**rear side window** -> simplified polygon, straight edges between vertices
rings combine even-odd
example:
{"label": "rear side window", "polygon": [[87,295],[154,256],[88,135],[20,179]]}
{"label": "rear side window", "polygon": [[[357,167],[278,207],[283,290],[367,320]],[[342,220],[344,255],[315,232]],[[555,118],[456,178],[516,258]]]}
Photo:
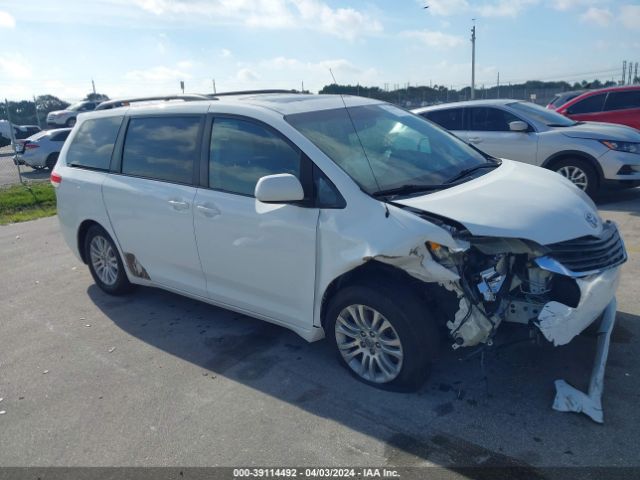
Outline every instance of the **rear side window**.
{"label": "rear side window", "polygon": [[300,179],[301,152],[289,144],[280,136],[268,129],[256,123],[238,119],[226,118],[215,118],[213,126],[210,148],[209,175],[209,186],[214,189],[253,197],[256,183],[261,177],[273,174],[290,173]]}
{"label": "rear side window", "polygon": [[456,109],[450,109],[438,110],[424,113],[423,116],[428,119],[448,130],[463,130],[463,108],[458,108]]}
{"label": "rear side window", "polygon": [[598,94],[586,98],[576,103],[568,108],[567,113],[572,114],[593,113],[602,111],[604,101],[606,94]]}
{"label": "rear side window", "polygon": [[476,131],[510,131],[509,122],[521,120],[509,112],[508,112],[495,108],[485,107],[468,108],[470,119],[470,126],[469,130]]}
{"label": "rear side window", "polygon": [[78,131],[73,139],[66,156],[66,161],[67,165],[71,166],[88,168],[100,170],[108,170],[114,145],[122,120],[123,116],[117,116],[86,120],[81,124]]}
{"label": "rear side window", "polygon": [[633,91],[611,92],[609,93],[606,99],[604,110],[608,111],[611,110],[616,110],[636,108],[640,108],[640,90],[631,90]]}
{"label": "rear side window", "polygon": [[67,138],[70,132],[71,131],[67,131],[63,132],[60,132],[53,135],[52,135],[50,140],[56,142],[64,142]]}
{"label": "rear side window", "polygon": [[189,184],[193,183],[193,175],[195,162],[198,156],[198,142],[201,120],[201,116],[164,116],[160,117],[149,117],[131,118],[127,131],[122,158],[122,173],[130,175],[177,183]]}

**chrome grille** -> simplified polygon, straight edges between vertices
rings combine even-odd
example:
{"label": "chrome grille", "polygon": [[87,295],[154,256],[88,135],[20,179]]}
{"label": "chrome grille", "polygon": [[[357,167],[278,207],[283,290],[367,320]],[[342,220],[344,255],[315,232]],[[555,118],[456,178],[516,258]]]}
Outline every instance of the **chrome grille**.
{"label": "chrome grille", "polygon": [[607,221],[603,226],[603,230],[600,236],[587,236],[546,246],[551,251],[546,255],[552,258],[574,273],[583,273],[592,272],[614,267],[623,263],[627,260],[627,256],[623,241],[615,225]]}

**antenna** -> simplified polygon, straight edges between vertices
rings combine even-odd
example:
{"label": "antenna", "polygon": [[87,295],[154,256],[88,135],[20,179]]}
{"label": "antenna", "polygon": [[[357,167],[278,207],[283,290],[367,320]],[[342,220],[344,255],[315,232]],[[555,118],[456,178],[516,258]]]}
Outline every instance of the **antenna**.
{"label": "antenna", "polygon": [[[363,144],[357,130],[355,124],[341,92],[339,95],[344,106],[347,115],[349,119],[357,139],[359,143],[370,170],[375,183],[379,191],[382,190],[373,169]],[[388,206],[386,202],[384,202],[385,210],[385,217],[389,217],[389,211]],[[330,67],[329,70],[335,85],[338,85],[334,75]]]}

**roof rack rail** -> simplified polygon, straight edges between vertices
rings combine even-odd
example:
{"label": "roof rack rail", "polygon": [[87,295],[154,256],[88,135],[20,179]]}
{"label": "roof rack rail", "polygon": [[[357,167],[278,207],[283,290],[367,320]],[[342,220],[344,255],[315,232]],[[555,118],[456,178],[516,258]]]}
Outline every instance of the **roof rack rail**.
{"label": "roof rack rail", "polygon": [[212,94],[206,95],[211,98],[222,96],[244,95],[261,94],[278,94],[282,93],[293,94],[297,94],[302,93],[297,90],[275,89],[263,89],[261,90],[251,90],[237,91],[223,92]]}
{"label": "roof rack rail", "polygon": [[130,105],[130,104],[139,102],[156,101],[160,101],[181,100],[186,101],[209,100],[215,99],[215,98],[207,95],[193,94],[184,94],[180,95],[169,95],[161,96],[139,97],[127,98],[112,100],[108,100],[101,103],[97,106],[95,110],[103,110],[117,108]]}

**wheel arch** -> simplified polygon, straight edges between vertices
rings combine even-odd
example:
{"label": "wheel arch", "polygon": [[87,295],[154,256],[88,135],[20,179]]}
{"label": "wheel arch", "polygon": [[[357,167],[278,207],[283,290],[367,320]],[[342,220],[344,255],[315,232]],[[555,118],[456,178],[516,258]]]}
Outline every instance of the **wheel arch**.
{"label": "wheel arch", "polygon": [[77,245],[81,260],[86,264],[88,264],[88,261],[85,250],[85,241],[87,233],[90,227],[96,225],[104,229],[102,225],[96,221],[92,220],[84,220],[80,225],[78,229],[77,238]]}
{"label": "wheel arch", "polygon": [[585,152],[577,150],[565,150],[560,152],[555,153],[547,158],[541,165],[543,168],[552,169],[557,162],[567,159],[576,158],[587,161],[595,170],[598,176],[599,183],[604,179],[604,173],[602,168],[596,158]]}
{"label": "wheel arch", "polygon": [[398,267],[374,260],[370,260],[337,277],[328,285],[323,294],[320,311],[321,325],[324,329],[327,318],[327,311],[331,301],[338,291],[349,286],[356,285],[374,286],[391,282],[395,287],[405,287],[422,301],[432,310],[440,325],[444,325],[455,313],[457,306],[457,297],[454,293],[435,283],[426,283],[411,276],[405,271]]}

